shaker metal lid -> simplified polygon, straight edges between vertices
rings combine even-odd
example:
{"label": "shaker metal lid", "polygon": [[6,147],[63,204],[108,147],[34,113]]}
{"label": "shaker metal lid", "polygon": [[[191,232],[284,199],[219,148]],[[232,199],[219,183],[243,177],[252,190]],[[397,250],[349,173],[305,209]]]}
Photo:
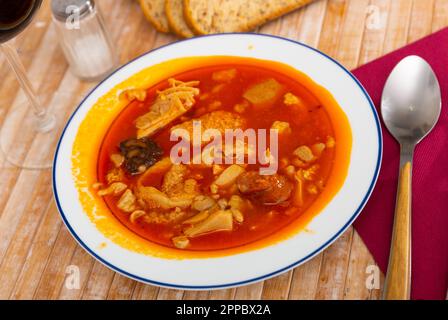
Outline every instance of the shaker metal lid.
{"label": "shaker metal lid", "polygon": [[76,13],[79,14],[79,17],[82,17],[93,9],[95,5],[94,0],[52,0],[51,6],[52,12],[55,18],[61,21],[66,21],[67,18]]}

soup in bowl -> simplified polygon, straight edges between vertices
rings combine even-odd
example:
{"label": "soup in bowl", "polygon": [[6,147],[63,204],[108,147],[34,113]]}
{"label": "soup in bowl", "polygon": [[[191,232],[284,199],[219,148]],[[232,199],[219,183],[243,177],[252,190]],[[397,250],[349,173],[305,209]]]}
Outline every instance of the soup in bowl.
{"label": "soup in bowl", "polygon": [[334,60],[311,48],[285,39],[253,34],[235,34],[201,37],[175,43],[146,54],[122,67],[95,88],[82,102],[71,118],[62,135],[56,152],[53,184],[56,201],[63,220],[77,241],[97,259],[114,270],[135,279],[158,285],[187,289],[209,289],[241,285],[270,277],[306,261],[332,243],[354,220],[366,202],[377,178],[381,156],[381,137],[377,115],[365,91],[352,75]]}
{"label": "soup in bowl", "polygon": [[148,88],[135,86],[119,93],[126,105],[107,130],[98,155],[98,181],[92,185],[103,198],[111,212],[128,228],[145,239],[164,246],[185,250],[208,251],[235,248],[261,240],[289,226],[302,217],[311,218],[306,213],[309,207],[319,199],[324,204],[337,192],[347,174],[351,142],[351,134],[348,122],[339,106],[326,91],[302,74],[278,63],[249,58],[225,57],[200,57],[202,66],[174,75]]}

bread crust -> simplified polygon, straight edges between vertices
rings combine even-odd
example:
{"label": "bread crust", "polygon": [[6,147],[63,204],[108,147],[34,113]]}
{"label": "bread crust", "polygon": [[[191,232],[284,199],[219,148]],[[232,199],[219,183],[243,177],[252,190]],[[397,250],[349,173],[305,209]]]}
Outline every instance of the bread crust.
{"label": "bread crust", "polygon": [[182,16],[183,21],[179,21],[175,14],[174,10],[179,10],[179,8],[173,8],[174,0],[165,0],[165,11],[169,26],[171,30],[179,36],[183,38],[189,38],[194,36],[194,33],[186,22],[184,16],[184,8],[183,10],[184,5],[183,0],[179,0],[180,2],[181,8],[180,8]]}
{"label": "bread crust", "polygon": [[184,17],[187,23],[194,33],[198,35],[203,35],[207,34],[207,32],[203,30],[199,23],[196,20],[193,16],[193,11],[190,6],[190,0],[183,0],[184,4]]}
{"label": "bread crust", "polygon": [[[315,0],[296,0],[291,4],[280,6],[274,9],[267,14],[252,15],[250,21],[241,17],[238,26],[233,26],[229,28],[229,24],[224,23],[222,26],[213,26],[211,22],[209,25],[196,17],[202,13],[195,12],[195,8],[193,8],[194,3],[199,0],[184,0],[184,13],[186,21],[197,34],[219,33],[226,32],[240,32],[249,31],[267,22],[275,19],[307,4]],[[222,11],[215,11],[214,8],[209,8],[213,16],[212,20],[225,19]],[[208,1],[208,5],[216,3],[216,0],[202,0],[204,1]],[[265,8],[258,7],[258,11],[263,11]],[[238,11],[233,11],[233,14],[238,14]],[[270,1],[274,2],[276,0],[268,0]],[[278,0],[278,2],[282,2],[282,0]],[[222,2],[226,4],[226,1]]]}
{"label": "bread crust", "polygon": [[166,15],[161,16],[159,20],[154,16],[148,3],[148,1],[155,1],[153,0],[139,0],[140,5],[145,16],[150,23],[154,26],[157,31],[166,33],[170,32],[170,31],[167,19],[166,20]]}
{"label": "bread crust", "polygon": [[274,12],[273,11],[269,17],[261,17],[257,20],[252,21],[252,23],[248,25],[246,29],[240,31],[248,31],[253,29],[259,26],[277,18],[292,11],[302,7],[315,0],[298,0],[297,3],[283,8],[280,8]]}

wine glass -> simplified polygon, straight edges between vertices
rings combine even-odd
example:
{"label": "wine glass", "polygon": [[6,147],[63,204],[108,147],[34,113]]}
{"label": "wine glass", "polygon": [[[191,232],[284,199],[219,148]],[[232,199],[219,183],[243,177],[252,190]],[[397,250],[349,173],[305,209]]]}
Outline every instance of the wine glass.
{"label": "wine glass", "polygon": [[[55,117],[44,108],[36,94],[16,51],[12,44],[13,38],[26,28],[29,25],[37,11],[41,7],[42,0],[0,0],[0,46],[9,64],[16,75],[19,83],[24,92],[28,102],[27,106],[32,112],[22,110],[20,119],[17,115],[16,107],[11,108],[3,123],[0,135],[0,148],[4,155],[5,160],[14,166],[27,169],[34,169],[38,170],[51,168],[52,160],[50,155],[51,151],[48,147],[42,148],[43,145],[49,141],[48,138],[54,139]],[[38,142],[42,143],[40,147],[32,146]]]}

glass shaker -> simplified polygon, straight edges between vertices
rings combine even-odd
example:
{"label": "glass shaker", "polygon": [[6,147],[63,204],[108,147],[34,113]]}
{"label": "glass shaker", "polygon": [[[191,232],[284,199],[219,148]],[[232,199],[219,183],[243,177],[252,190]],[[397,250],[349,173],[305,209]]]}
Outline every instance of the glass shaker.
{"label": "glass shaker", "polygon": [[72,73],[83,80],[92,81],[100,80],[110,73],[118,64],[118,59],[113,46],[100,11],[93,0],[52,0],[52,6],[53,20],[56,28],[60,44],[71,69]]}

